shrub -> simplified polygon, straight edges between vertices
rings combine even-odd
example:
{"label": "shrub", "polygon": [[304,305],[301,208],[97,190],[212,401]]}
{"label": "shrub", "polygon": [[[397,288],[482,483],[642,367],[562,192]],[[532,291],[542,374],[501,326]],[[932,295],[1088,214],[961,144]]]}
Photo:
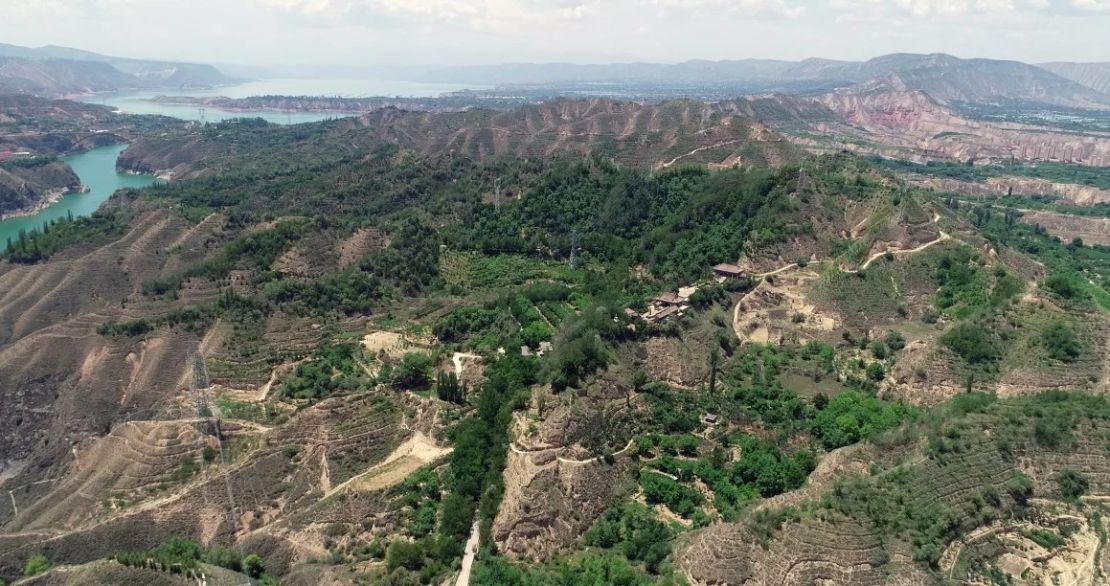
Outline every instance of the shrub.
{"label": "shrub", "polygon": [[1085,297],[1085,291],[1083,287],[1076,278],[1060,274],[1055,274],[1045,279],[1042,285],[1043,288],[1060,297],[1066,300],[1077,300]]}
{"label": "shrub", "polygon": [[994,342],[985,332],[983,327],[967,323],[961,323],[944,334],[940,340],[942,344],[954,352],[967,362],[971,364],[982,364],[992,362],[998,359],[1000,353]]}
{"label": "shrub", "polygon": [[1089,483],[1087,479],[1080,474],[1070,469],[1065,469],[1056,475],[1055,479],[1060,493],[1063,498],[1070,502],[1077,502],[1081,496],[1085,494],[1089,487]]}
{"label": "shrub", "polygon": [[264,564],[262,558],[256,554],[248,554],[242,561],[243,570],[249,577],[257,579],[261,577],[264,572]]}
{"label": "shrub", "polygon": [[1059,548],[1067,544],[1067,540],[1054,531],[1046,529],[1035,529],[1037,530],[1026,531],[1022,533],[1023,536],[1044,548],[1050,550]]}
{"label": "shrub", "polygon": [[879,382],[883,380],[885,376],[885,370],[882,364],[877,362],[875,362],[868,365],[866,372],[869,379],[876,382]]}
{"label": "shrub", "polygon": [[1082,347],[1073,330],[1065,322],[1055,321],[1045,328],[1041,336],[1041,344],[1052,359],[1062,362],[1072,362],[1081,355]]}
{"label": "shrub", "polygon": [[47,557],[42,554],[35,554],[29,558],[25,566],[24,572],[24,576],[29,577],[37,575],[44,572],[49,569],[51,565]]}

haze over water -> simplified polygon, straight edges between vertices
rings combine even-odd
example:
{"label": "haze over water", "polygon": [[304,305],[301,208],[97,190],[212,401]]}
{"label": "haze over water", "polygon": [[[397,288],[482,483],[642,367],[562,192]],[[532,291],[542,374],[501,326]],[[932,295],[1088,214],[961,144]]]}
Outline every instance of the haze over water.
{"label": "haze over water", "polygon": [[196,106],[153,102],[152,98],[159,96],[179,96],[243,98],[268,95],[341,97],[348,98],[371,97],[432,97],[465,89],[480,89],[484,86],[399,81],[359,78],[282,78],[253,81],[231,86],[195,91],[160,90],[98,94],[79,98],[86,102],[112,106],[126,113],[162,115],[188,120],[214,122],[243,117],[262,118],[273,123],[282,124],[311,122],[342,117],[342,113],[324,112],[285,112],[265,110],[244,112],[230,112],[206,107],[203,112]]}

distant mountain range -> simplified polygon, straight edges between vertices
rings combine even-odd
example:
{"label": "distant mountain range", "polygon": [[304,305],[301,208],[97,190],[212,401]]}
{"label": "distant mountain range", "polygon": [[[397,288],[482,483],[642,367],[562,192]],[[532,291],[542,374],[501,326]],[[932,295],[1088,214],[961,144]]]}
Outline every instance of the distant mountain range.
{"label": "distant mountain range", "polygon": [[776,60],[692,61],[676,64],[633,63],[600,65],[551,64],[514,64],[445,68],[426,72],[422,77],[428,81],[508,85],[615,84],[650,86],[696,87],[730,84],[750,92],[821,93],[838,88],[882,84],[899,91],[923,91],[941,103],[990,105],[1039,104],[1064,108],[1110,109],[1110,67],[1105,64],[1050,64],[1043,67],[1012,61],[985,59],[963,59],[943,54],[890,54],[862,62],[840,61],[814,58],[796,62]]}
{"label": "distant mountain range", "polygon": [[1039,66],[1058,75],[1104,93],[1110,93],[1110,62],[1096,63],[1082,63],[1055,62],[1040,64]]}
{"label": "distant mountain range", "polygon": [[[742,96],[774,93],[814,97],[838,90],[921,92],[943,105],[974,114],[1043,110],[1077,109],[1110,112],[1110,63],[1051,63],[1033,65],[1015,61],[987,59],[964,59],[944,54],[915,54],[897,53],[857,62],[814,58],[798,61],[755,59],[717,61],[695,60],[677,64],[627,63],[593,65],[562,63],[515,63],[479,66],[406,68],[391,66],[377,68],[396,79],[496,86],[508,90],[542,91],[549,95],[601,95],[652,101],[687,96],[714,101]],[[21,93],[47,97],[133,89],[206,89],[238,81],[212,65],[112,57],[77,49],[54,46],[32,48],[0,44],[0,93]]]}
{"label": "distant mountain range", "polygon": [[0,92],[29,94],[50,97],[81,93],[141,89],[185,89],[208,88],[232,83],[236,81],[211,65],[134,59],[113,57],[76,49],[54,46],[31,48],[0,43]]}

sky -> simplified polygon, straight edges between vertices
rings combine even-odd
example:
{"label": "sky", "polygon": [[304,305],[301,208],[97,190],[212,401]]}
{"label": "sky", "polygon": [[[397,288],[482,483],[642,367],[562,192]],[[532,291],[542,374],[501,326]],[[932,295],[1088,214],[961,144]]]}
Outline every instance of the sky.
{"label": "sky", "polygon": [[1028,61],[1110,61],[1110,0],[0,0],[0,42],[31,46],[64,45],[119,56],[230,64],[371,66],[376,65],[453,65],[559,61],[590,63],[638,61],[677,62],[692,59],[774,58],[795,60],[809,57],[860,60],[891,52],[944,52],[963,57],[987,57]]}

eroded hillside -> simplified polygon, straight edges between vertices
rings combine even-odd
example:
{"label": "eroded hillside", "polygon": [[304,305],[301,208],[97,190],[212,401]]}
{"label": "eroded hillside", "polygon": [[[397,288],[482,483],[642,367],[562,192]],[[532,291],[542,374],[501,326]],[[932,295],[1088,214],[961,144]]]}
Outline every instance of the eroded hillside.
{"label": "eroded hillside", "polygon": [[508,112],[410,113],[383,109],[360,118],[281,128],[251,120],[175,129],[136,140],[121,165],[175,176],[171,183],[116,194],[99,213],[29,237],[36,257],[9,250],[0,265],[0,414],[0,578],[37,574],[29,583],[212,583],[364,584],[729,583],[941,583],[946,579],[1100,580],[1107,350],[1110,260],[1102,247],[1054,238],[1018,209],[932,193],[852,154],[805,157],[740,107],[679,102],[650,106],[592,100],[555,102]]}

